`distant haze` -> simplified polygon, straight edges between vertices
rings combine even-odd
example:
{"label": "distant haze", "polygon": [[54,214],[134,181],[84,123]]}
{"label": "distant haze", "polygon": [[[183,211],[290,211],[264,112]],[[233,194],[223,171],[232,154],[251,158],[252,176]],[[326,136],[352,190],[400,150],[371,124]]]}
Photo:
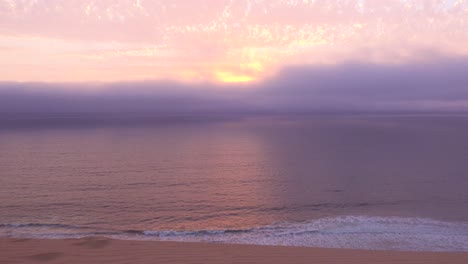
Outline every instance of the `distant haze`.
{"label": "distant haze", "polygon": [[318,66],[293,66],[284,68],[275,76],[262,81],[236,84],[209,82],[192,83],[169,81],[145,81],[102,83],[30,83],[8,82],[0,83],[0,112],[6,113],[23,112],[134,112],[157,113],[222,113],[231,112],[240,113],[247,112],[251,113],[272,112],[278,113],[297,112],[363,111],[368,112],[463,112],[468,110],[468,58],[447,58],[441,57],[428,62],[385,65],[357,63],[346,63],[338,65]]}

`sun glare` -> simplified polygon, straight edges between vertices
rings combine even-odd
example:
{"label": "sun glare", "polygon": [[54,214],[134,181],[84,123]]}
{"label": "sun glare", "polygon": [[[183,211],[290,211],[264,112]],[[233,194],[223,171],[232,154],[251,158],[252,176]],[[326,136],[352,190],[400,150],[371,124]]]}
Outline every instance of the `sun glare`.
{"label": "sun glare", "polygon": [[254,77],[246,75],[239,75],[229,72],[217,72],[216,75],[217,80],[222,82],[229,83],[236,83],[249,82],[254,80]]}

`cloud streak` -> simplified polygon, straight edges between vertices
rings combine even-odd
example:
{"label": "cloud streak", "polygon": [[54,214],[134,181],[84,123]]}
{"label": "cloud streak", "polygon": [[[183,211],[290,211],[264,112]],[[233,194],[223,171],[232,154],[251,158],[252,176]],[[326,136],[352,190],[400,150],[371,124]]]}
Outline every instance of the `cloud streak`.
{"label": "cloud streak", "polygon": [[468,77],[465,72],[468,67],[468,58],[440,57],[429,62],[417,63],[383,65],[358,62],[324,66],[311,65],[286,67],[275,76],[259,82],[236,84],[226,84],[209,82],[187,83],[168,81],[148,81],[104,83],[60,84],[3,82],[0,86],[0,112],[7,113],[27,112],[31,113],[46,112],[64,113],[79,112],[177,114],[269,113],[340,112],[468,112]]}

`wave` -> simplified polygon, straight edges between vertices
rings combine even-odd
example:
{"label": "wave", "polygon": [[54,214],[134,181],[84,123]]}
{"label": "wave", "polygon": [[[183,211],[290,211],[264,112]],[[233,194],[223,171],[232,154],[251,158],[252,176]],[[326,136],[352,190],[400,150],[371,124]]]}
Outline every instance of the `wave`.
{"label": "wave", "polygon": [[202,236],[208,236],[221,235],[230,234],[247,233],[251,231],[253,229],[228,229],[224,230],[206,230],[184,231],[176,231],[172,230],[162,231],[142,231],[143,234],[148,236],[165,237],[182,237],[193,236],[197,237]]}
{"label": "wave", "polygon": [[9,223],[5,224],[0,224],[0,228],[57,228],[76,229],[92,229],[92,227],[81,226],[77,226],[62,224],[39,223],[13,223],[7,224]]}
{"label": "wave", "polygon": [[[324,218],[298,223],[280,223],[264,226],[242,229],[214,229],[192,230],[139,230],[82,232],[81,227],[73,226],[74,232],[64,225],[60,225],[60,229],[66,229],[68,232],[56,232],[58,227],[44,225],[40,228],[51,229],[48,232],[29,234],[34,237],[58,238],[71,237],[96,236],[105,236],[118,239],[199,242],[208,242],[242,244],[295,246],[307,247],[338,248],[383,250],[422,251],[468,251],[468,222],[448,222],[422,218],[380,217],[358,216],[340,216],[342,217]],[[13,224],[0,224],[0,231],[7,226],[11,235],[25,234],[17,230],[25,227],[19,224],[16,229]],[[27,224],[28,228],[33,225],[37,224]],[[18,232],[11,232],[12,228]]]}
{"label": "wave", "polygon": [[102,230],[98,228],[90,226],[80,226],[63,224],[49,223],[0,223],[0,236],[30,238],[48,238],[52,239],[63,238],[79,238],[91,236],[111,236],[120,234],[121,232],[113,230]]}

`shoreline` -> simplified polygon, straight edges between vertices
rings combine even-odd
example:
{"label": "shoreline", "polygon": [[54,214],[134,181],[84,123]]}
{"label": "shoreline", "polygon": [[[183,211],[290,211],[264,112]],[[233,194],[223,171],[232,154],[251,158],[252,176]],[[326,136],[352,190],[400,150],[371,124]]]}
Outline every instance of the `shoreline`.
{"label": "shoreline", "polygon": [[446,263],[461,264],[468,263],[468,252],[425,252],[391,251],[358,250],[352,249],[333,249],[302,247],[272,246],[185,242],[138,241],[132,240],[119,240],[101,237],[92,237],[77,239],[25,239],[0,237],[0,263],[136,263],[166,263],[170,264],[195,263],[270,263],[274,264],[287,263],[380,263],[396,263],[431,264]]}

